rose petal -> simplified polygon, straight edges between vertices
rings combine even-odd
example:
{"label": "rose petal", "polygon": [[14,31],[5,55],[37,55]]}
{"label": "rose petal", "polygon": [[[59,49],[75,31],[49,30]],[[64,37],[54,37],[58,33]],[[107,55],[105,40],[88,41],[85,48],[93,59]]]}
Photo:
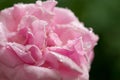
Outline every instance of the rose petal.
{"label": "rose petal", "polygon": [[[57,8],[55,8],[54,11],[55,15],[54,20],[56,24],[68,24],[72,22],[73,21],[77,21],[77,19],[71,11],[67,9]],[[63,18],[63,16],[64,16],[64,17]]]}
{"label": "rose petal", "polygon": [[14,80],[17,80],[15,79],[20,80],[61,80],[59,75],[55,70],[42,67],[33,66],[27,65],[23,65],[25,66],[21,66],[15,69],[19,71],[17,72],[15,77]]}
{"label": "rose petal", "polygon": [[22,62],[12,50],[7,46],[3,47],[0,49],[0,63],[1,63],[9,67],[14,67],[22,63]]}
{"label": "rose petal", "polygon": [[39,61],[41,59],[42,55],[41,51],[39,50],[40,49],[33,45],[24,46],[16,43],[10,43],[8,44],[10,47],[22,61],[29,64],[34,64],[38,62],[36,61]]}
{"label": "rose petal", "polygon": [[53,10],[53,9],[57,3],[55,0],[49,0],[47,1],[42,3],[42,5],[45,9],[49,10]]}
{"label": "rose petal", "polygon": [[81,68],[69,58],[65,56],[59,54],[55,52],[50,52],[51,55],[55,57],[58,61],[62,63],[66,66],[67,66],[73,70],[77,72],[82,73],[83,72]]}
{"label": "rose petal", "polygon": [[47,46],[58,46],[62,45],[62,41],[60,40],[58,35],[57,34],[53,32],[49,32],[47,36]]}
{"label": "rose petal", "polygon": [[3,42],[7,41],[5,33],[5,31],[4,27],[2,23],[0,23],[0,44],[4,43]]}
{"label": "rose petal", "polygon": [[34,43],[40,47],[38,48],[42,48],[44,46],[46,37],[46,33],[45,28],[47,23],[44,21],[37,20],[32,23],[34,37]]}

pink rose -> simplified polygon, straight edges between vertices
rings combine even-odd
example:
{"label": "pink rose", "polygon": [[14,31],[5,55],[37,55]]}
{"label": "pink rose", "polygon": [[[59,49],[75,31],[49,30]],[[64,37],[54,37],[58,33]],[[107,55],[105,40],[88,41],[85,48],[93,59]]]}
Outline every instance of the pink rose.
{"label": "pink rose", "polygon": [[15,4],[13,7],[5,9],[0,12],[0,80],[87,80],[89,79],[89,75],[90,65],[93,58],[94,53],[93,50],[94,46],[97,44],[98,36],[97,36],[90,30],[84,27],[84,25],[80,22],[79,21],[71,11],[67,9],[55,7],[55,6],[57,2],[53,0],[49,0],[44,2],[38,1],[34,4]]}

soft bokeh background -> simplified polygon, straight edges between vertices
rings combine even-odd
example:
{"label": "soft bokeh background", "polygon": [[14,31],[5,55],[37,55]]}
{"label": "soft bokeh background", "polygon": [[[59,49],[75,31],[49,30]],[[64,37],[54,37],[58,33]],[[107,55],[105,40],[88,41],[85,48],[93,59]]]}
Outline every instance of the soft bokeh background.
{"label": "soft bokeh background", "polygon": [[[100,36],[100,39],[98,44],[95,49],[95,56],[90,73],[90,80],[120,80],[120,0],[56,0],[60,3],[57,6],[68,8],[72,10],[75,14],[77,17],[78,15],[79,20],[85,23],[85,26],[90,27],[91,27],[95,30],[93,31]],[[0,0],[0,9],[3,9],[13,5],[14,4],[20,2],[28,3],[37,1],[35,0]]]}

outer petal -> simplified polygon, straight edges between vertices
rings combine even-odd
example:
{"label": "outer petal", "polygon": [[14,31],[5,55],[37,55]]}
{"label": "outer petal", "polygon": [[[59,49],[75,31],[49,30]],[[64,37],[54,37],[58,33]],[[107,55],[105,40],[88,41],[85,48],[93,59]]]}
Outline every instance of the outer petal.
{"label": "outer petal", "polygon": [[0,80],[61,80],[61,78],[59,74],[54,69],[50,69],[42,67],[27,65],[19,65],[13,68],[11,68],[5,65],[0,63],[0,72],[1,76],[0,74]]}
{"label": "outer petal", "polygon": [[72,22],[73,21],[77,21],[77,18],[75,16],[70,10],[61,8],[56,8],[54,9],[55,17],[54,15],[54,20],[56,24],[68,24]]}
{"label": "outer petal", "polygon": [[55,0],[49,0],[47,1],[42,3],[42,6],[46,9],[52,11],[57,3]]}
{"label": "outer petal", "polygon": [[[55,52],[50,51],[49,54],[47,54],[46,60],[48,60],[46,61],[50,63],[52,68],[56,69],[60,74],[62,76],[62,80],[75,80],[79,79],[79,77],[80,75],[82,79],[83,74],[84,75],[89,73],[86,71],[88,70],[84,70],[88,68],[83,69],[84,67],[83,66],[79,66],[71,59],[66,56],[60,54]],[[87,79],[86,80],[88,79],[88,75],[86,77]],[[84,79],[83,80],[85,79],[83,76]]]}
{"label": "outer petal", "polygon": [[[9,8],[7,9],[6,9],[2,11],[1,10],[0,17],[0,22],[2,22],[5,27],[6,28],[10,31],[13,32],[11,31],[16,31],[17,29],[16,25],[17,26],[15,19],[13,17],[12,12],[13,8]],[[12,25],[12,29],[11,27]]]}
{"label": "outer petal", "polygon": [[11,50],[8,46],[6,46],[1,48],[0,49],[0,63],[1,63],[9,67],[14,67],[22,63],[23,63],[18,57],[15,53],[15,52]]}
{"label": "outer petal", "polygon": [[24,66],[20,66],[15,69],[19,72],[16,72],[16,77],[15,75],[14,79],[11,80],[61,80],[59,75],[55,70],[42,67],[33,66],[29,65],[22,65]]}
{"label": "outer petal", "polygon": [[0,45],[7,41],[7,37],[6,36],[4,26],[1,22],[0,25]]}

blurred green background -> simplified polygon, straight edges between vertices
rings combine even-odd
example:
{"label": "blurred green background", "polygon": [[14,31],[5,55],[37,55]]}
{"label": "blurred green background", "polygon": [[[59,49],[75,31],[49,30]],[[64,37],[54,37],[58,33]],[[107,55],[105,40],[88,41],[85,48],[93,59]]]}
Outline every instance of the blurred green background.
{"label": "blurred green background", "polygon": [[[100,39],[98,44],[95,49],[95,56],[90,73],[90,80],[120,80],[120,0],[56,0],[60,3],[56,6],[68,8],[72,10],[75,14],[77,17],[78,15],[79,20],[85,23],[85,26],[93,28],[95,33],[99,35]],[[13,4],[21,2],[26,3],[35,2],[35,0],[0,0],[0,10],[8,7],[13,5]]]}

